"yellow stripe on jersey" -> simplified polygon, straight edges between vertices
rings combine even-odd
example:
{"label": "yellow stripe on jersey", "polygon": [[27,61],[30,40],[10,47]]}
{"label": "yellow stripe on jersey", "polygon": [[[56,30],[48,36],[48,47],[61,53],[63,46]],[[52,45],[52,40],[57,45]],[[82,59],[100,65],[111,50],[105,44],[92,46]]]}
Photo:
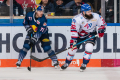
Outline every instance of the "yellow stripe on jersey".
{"label": "yellow stripe on jersey", "polygon": [[49,39],[46,38],[41,41],[45,42],[49,42]]}
{"label": "yellow stripe on jersey", "polygon": [[34,32],[37,32],[37,27],[34,25],[31,26]]}

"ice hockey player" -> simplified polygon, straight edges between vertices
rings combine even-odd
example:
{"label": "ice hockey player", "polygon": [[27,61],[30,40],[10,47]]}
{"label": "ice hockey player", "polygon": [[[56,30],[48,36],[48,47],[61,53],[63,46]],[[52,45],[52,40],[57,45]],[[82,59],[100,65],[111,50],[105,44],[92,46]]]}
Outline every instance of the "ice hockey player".
{"label": "ice hockey player", "polygon": [[[81,7],[81,13],[77,15],[72,19],[71,28],[71,36],[70,45],[71,49],[69,49],[66,59],[65,64],[61,66],[62,71],[63,70],[67,68],[73,59],[74,56],[77,50],[78,48],[79,50],[80,45],[73,47],[73,45],[91,37],[97,34],[97,30],[95,29],[97,29],[96,24],[98,27],[98,34],[99,38],[103,37],[104,33],[106,29],[106,23],[100,15],[96,13],[91,12],[91,6],[90,6],[87,4],[83,4]],[[94,39],[91,39],[85,42],[85,51],[83,57],[83,63],[81,64],[80,71],[84,71],[86,68],[86,67],[90,60],[93,50],[94,44],[95,46],[96,38],[92,38]]]}
{"label": "ice hockey player", "polygon": [[[44,52],[48,53],[48,56],[54,55],[56,53],[51,49],[49,37],[48,33],[47,20],[43,13],[43,9],[41,5],[35,5],[35,11],[27,13],[27,14],[24,20],[23,24],[27,32],[27,35],[25,40],[24,43],[22,50],[20,50],[18,60],[16,64],[17,67],[20,67],[21,65],[21,63],[25,57],[28,51],[29,49],[30,51],[30,48],[34,46],[39,39],[41,43],[41,47],[43,48]],[[51,57],[52,62],[53,60],[53,64],[55,68],[59,67],[59,63],[57,59],[57,56],[52,56],[54,57]],[[32,33],[32,37],[31,35]]]}

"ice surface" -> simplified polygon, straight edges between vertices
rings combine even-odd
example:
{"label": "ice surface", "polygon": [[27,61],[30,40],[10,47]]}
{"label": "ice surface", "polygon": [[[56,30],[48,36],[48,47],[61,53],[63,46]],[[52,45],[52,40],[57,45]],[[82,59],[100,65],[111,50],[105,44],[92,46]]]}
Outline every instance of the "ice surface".
{"label": "ice surface", "polygon": [[87,67],[86,71],[82,72],[81,73],[79,67],[69,67],[65,70],[64,71],[60,71],[60,69],[55,69],[52,67],[43,67],[37,68],[33,67],[31,72],[27,70],[27,68],[25,67],[23,67],[19,69],[15,68],[0,68],[0,80],[120,80],[120,67],[101,67],[97,68]]}

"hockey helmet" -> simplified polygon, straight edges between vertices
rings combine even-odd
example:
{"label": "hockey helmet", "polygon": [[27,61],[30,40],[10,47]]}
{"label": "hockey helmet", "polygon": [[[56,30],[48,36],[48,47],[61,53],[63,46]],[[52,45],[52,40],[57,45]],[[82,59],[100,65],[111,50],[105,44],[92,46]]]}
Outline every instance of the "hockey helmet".
{"label": "hockey helmet", "polygon": [[42,11],[43,10],[43,6],[39,5],[35,5],[34,10],[37,11]]}
{"label": "hockey helmet", "polygon": [[81,12],[86,11],[87,11],[91,10],[91,6],[88,4],[83,4],[81,7]]}

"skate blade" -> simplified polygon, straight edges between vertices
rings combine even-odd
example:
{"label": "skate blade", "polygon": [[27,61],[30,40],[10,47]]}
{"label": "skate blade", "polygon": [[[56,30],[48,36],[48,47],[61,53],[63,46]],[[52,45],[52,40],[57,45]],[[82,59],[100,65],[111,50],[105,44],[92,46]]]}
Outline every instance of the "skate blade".
{"label": "skate blade", "polygon": [[59,64],[58,66],[54,66],[56,70],[57,69],[61,69],[60,68]]}
{"label": "skate blade", "polygon": [[65,69],[60,68],[60,71],[63,71]]}
{"label": "skate blade", "polygon": [[62,69],[60,66],[60,71],[64,71],[66,69]]}
{"label": "skate blade", "polygon": [[21,68],[19,67],[21,66],[17,66],[17,69]]}
{"label": "skate blade", "polygon": [[84,72],[84,70],[80,69],[80,72]]}

